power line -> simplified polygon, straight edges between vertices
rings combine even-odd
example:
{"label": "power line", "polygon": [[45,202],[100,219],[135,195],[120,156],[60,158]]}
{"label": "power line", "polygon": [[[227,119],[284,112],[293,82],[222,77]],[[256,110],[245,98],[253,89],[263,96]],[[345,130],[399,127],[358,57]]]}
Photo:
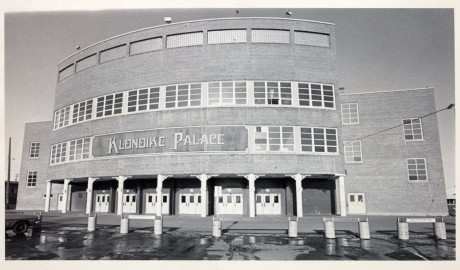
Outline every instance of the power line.
{"label": "power line", "polygon": [[[358,140],[361,140],[369,137],[374,136],[379,134],[390,130],[393,129],[401,127],[403,124],[404,123],[387,128],[383,129],[374,133],[358,138]],[[429,116],[433,115],[445,110],[449,110],[453,108],[454,108],[455,105],[454,104],[450,104],[446,107],[433,112],[417,117],[419,119],[425,118]]]}

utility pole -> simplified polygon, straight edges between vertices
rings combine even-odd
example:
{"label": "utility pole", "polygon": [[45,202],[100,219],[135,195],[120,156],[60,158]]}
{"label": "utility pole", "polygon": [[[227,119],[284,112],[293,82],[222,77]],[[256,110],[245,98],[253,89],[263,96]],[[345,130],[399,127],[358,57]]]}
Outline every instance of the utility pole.
{"label": "utility pole", "polygon": [[11,164],[11,137],[9,137],[9,141],[8,156],[8,161],[7,176],[7,180],[5,190],[5,198],[6,202],[5,203],[6,209],[9,209],[9,190],[10,182]]}

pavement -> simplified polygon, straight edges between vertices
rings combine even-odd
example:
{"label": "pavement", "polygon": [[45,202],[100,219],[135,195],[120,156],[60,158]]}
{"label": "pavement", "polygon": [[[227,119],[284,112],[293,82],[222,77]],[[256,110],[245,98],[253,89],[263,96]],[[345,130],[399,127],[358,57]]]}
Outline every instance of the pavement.
{"label": "pavement", "polygon": [[410,224],[410,241],[400,241],[397,236],[396,217],[369,217],[371,240],[359,240],[358,225],[351,223],[336,223],[336,239],[328,240],[324,238],[322,217],[312,216],[299,219],[298,227],[299,235],[293,239],[287,236],[288,223],[286,217],[258,217],[254,218],[235,216],[224,217],[222,223],[223,235],[219,238],[211,237],[212,217],[203,218],[194,216],[163,216],[163,235],[153,236],[153,221],[143,220],[130,221],[130,233],[121,235],[119,229],[120,217],[112,214],[97,216],[97,228],[95,232],[87,233],[87,218],[84,214],[51,215],[44,216],[41,228],[23,235],[16,236],[9,231],[5,240],[6,260],[30,259],[37,260],[92,260],[96,259],[177,260],[455,260],[455,218],[446,218],[447,240],[435,240],[433,236],[433,224]]}

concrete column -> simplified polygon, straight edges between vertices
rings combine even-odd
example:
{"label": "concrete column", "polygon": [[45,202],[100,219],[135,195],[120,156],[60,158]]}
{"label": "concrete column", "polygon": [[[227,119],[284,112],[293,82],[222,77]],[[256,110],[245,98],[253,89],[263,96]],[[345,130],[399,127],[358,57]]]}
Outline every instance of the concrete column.
{"label": "concrete column", "polygon": [[303,217],[303,204],[302,189],[302,185],[303,175],[299,174],[295,174],[294,177],[296,185],[296,213],[297,217]]}
{"label": "concrete column", "polygon": [[63,192],[63,200],[62,205],[63,203],[64,207],[62,210],[62,213],[66,213],[68,209],[69,186],[71,181],[71,179],[64,179]]}
{"label": "concrete column", "polygon": [[93,185],[97,178],[88,177],[87,189],[86,204],[86,214],[90,214],[92,209],[93,193]]}
{"label": "concrete column", "polygon": [[123,199],[124,181],[129,177],[123,176],[119,176],[117,177],[113,177],[118,181],[117,194],[117,215],[122,215],[123,211],[122,212],[123,206]]}
{"label": "concrete column", "polygon": [[48,180],[46,186],[45,208],[44,210],[45,212],[49,212],[50,208],[51,190],[52,184],[50,180]]}
{"label": "concrete column", "polygon": [[347,215],[346,211],[346,202],[345,187],[344,176],[339,176],[336,181],[336,188],[340,189],[339,190],[339,194],[340,216],[345,216]]}
{"label": "concrete column", "polygon": [[246,177],[249,183],[249,216],[251,217],[255,217],[255,182],[257,178],[258,177],[254,174],[250,174],[246,176]]}
{"label": "concrete column", "polygon": [[201,217],[206,217],[208,214],[208,203],[207,181],[209,177],[209,176],[205,174],[202,174],[198,176],[198,177],[201,183]]}
{"label": "concrete column", "polygon": [[157,198],[156,209],[156,215],[158,216],[162,216],[162,193],[163,181],[168,177],[164,175],[157,175],[157,181],[156,194]]}

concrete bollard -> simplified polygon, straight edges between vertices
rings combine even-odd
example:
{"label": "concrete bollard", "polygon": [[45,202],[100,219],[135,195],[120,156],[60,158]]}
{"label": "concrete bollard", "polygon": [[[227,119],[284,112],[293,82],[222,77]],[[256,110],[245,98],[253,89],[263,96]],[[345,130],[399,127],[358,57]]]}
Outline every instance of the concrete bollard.
{"label": "concrete bollard", "polygon": [[298,235],[298,221],[297,217],[291,217],[289,218],[288,219],[288,237],[297,237]]}
{"label": "concrete bollard", "polygon": [[215,217],[213,218],[212,233],[213,237],[221,237],[222,233],[222,221]]}
{"label": "concrete bollard", "polygon": [[333,220],[331,219],[327,219],[329,220],[324,220],[325,233],[325,237],[328,239],[334,239],[336,238],[335,233],[335,225]]}
{"label": "concrete bollard", "polygon": [[370,232],[369,223],[366,219],[366,221],[359,221],[359,229],[360,239],[364,240],[368,240],[372,237],[370,237]]}
{"label": "concrete bollard", "polygon": [[123,234],[127,234],[129,229],[129,221],[128,217],[126,217],[122,216],[120,224],[120,233]]}
{"label": "concrete bollard", "polygon": [[409,225],[405,220],[403,221],[398,221],[398,238],[401,240],[409,240]]}
{"label": "concrete bollard", "polygon": [[326,239],[326,243],[325,250],[326,255],[331,256],[336,255],[336,240],[334,239]]}
{"label": "concrete bollard", "polygon": [[157,235],[161,235],[162,233],[162,224],[163,226],[162,218],[161,216],[157,216],[156,218],[155,216],[154,223],[154,234]]}
{"label": "concrete bollard", "polygon": [[97,220],[96,222],[96,220],[97,218],[95,214],[93,215],[89,215],[88,218],[88,222],[87,231],[90,232],[91,232],[95,231],[96,225]]}
{"label": "concrete bollard", "polygon": [[434,225],[434,230],[435,236],[437,240],[446,240],[447,238],[446,231],[446,227],[444,222],[442,221],[436,221]]}

